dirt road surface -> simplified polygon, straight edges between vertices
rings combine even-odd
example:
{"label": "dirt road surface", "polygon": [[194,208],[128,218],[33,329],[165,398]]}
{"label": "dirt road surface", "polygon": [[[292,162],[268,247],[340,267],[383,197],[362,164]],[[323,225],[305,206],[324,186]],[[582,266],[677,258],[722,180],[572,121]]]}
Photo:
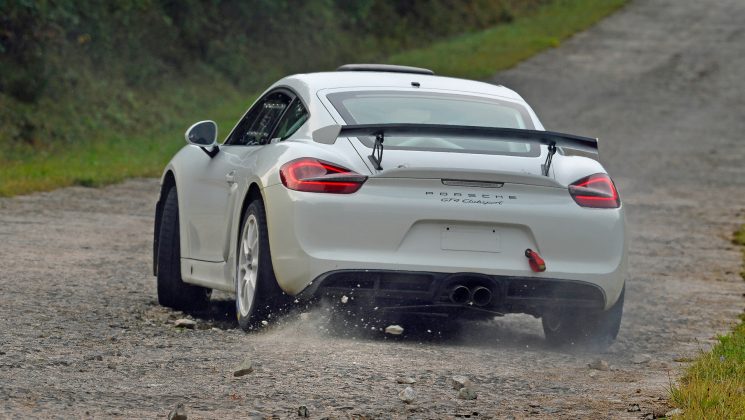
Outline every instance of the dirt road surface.
{"label": "dirt road surface", "polygon": [[[547,128],[601,137],[602,158],[619,185],[628,214],[632,242],[625,315],[618,342],[602,354],[553,351],[544,345],[539,321],[528,316],[511,316],[466,329],[450,340],[342,338],[324,333],[318,310],[304,320],[295,315],[261,333],[245,334],[235,329],[229,296],[218,296],[210,312],[196,319],[197,329],[180,331],[171,322],[185,315],[158,307],[150,267],[152,219],[157,187],[156,180],[135,180],[101,189],[70,188],[0,201],[0,417],[164,417],[178,403],[183,403],[190,418],[271,416],[294,418],[300,405],[307,407],[311,417],[474,418],[638,418],[666,411],[667,388],[687,359],[710,345],[713,334],[725,331],[745,305],[745,284],[738,278],[740,255],[730,241],[731,232],[745,217],[745,101],[745,5],[742,1],[638,0],[593,28],[493,79],[521,92],[535,107]],[[468,375],[477,387],[477,400],[460,400],[446,382],[454,374]],[[410,405],[400,402],[398,376],[415,378],[416,399]],[[249,356],[255,372],[234,379],[233,368]],[[598,357],[610,363],[610,370],[591,370],[586,365]]]}

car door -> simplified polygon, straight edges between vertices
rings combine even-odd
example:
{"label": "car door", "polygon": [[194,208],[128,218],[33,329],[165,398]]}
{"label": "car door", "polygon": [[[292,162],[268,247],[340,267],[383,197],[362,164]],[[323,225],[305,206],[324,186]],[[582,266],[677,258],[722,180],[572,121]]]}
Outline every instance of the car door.
{"label": "car door", "polygon": [[272,133],[294,98],[291,93],[284,90],[276,90],[267,94],[254,104],[239,122],[220,147],[220,151],[212,159],[204,153],[204,158],[190,171],[194,174],[190,188],[191,196],[187,203],[189,216],[188,225],[190,258],[203,261],[220,262],[227,260],[227,244],[230,232],[232,211],[238,198],[240,173],[251,172],[256,162],[256,154],[261,148],[270,143]]}

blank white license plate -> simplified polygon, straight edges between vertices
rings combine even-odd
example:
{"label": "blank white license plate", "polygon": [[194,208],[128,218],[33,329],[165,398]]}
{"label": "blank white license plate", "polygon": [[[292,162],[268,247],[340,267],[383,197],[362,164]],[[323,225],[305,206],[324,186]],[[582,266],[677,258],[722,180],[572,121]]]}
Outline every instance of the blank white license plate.
{"label": "blank white license plate", "polygon": [[500,252],[500,240],[499,231],[495,228],[472,226],[464,226],[451,225],[442,227],[441,236],[441,248],[444,250],[469,251],[488,252]]}

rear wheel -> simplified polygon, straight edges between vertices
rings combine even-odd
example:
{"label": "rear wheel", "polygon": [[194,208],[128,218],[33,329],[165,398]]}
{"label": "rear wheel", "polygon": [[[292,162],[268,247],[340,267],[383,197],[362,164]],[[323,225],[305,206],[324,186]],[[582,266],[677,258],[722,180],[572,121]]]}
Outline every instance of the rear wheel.
{"label": "rear wheel", "polygon": [[184,311],[197,310],[203,309],[208,306],[211,289],[184,283],[181,276],[180,255],[180,243],[178,197],[176,188],[174,185],[167,193],[163,207],[159,234],[157,263],[158,267],[157,274],[157,286],[158,300],[161,305]]}
{"label": "rear wheel", "polygon": [[542,323],[545,337],[549,343],[560,346],[573,345],[596,345],[605,348],[614,342],[619,332],[623,312],[625,285],[618,299],[612,307],[605,311],[594,311],[575,309],[560,309],[545,313],[542,318]]}
{"label": "rear wheel", "polygon": [[282,308],[287,298],[278,285],[274,274],[269,245],[264,205],[261,200],[255,200],[247,208],[241,227],[236,258],[236,310],[239,326],[244,330],[249,330],[260,326],[262,321],[267,321],[269,317],[277,315]]}

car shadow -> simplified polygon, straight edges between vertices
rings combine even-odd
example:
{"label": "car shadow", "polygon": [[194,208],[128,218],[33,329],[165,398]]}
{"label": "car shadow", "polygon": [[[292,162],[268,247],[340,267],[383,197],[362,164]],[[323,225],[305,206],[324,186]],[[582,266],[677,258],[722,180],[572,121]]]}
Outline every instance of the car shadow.
{"label": "car shadow", "polygon": [[228,330],[238,328],[236,314],[235,301],[233,300],[212,299],[206,309],[194,311],[188,311],[187,313],[193,317],[202,321],[205,326]]}

